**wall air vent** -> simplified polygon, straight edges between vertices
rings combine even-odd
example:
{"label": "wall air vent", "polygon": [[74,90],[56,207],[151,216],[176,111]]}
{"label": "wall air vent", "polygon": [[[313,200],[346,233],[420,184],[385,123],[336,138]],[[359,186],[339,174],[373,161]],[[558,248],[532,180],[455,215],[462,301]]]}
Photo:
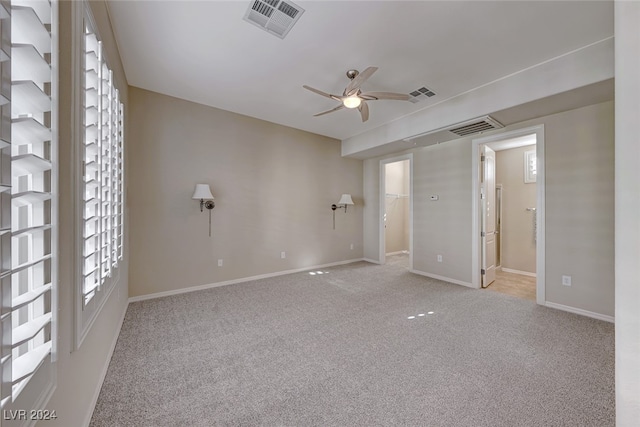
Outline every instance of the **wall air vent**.
{"label": "wall air vent", "polygon": [[276,0],[252,0],[244,16],[244,20],[278,37],[283,39],[288,33],[304,12],[302,8],[290,1]]}
{"label": "wall air vent", "polygon": [[428,98],[436,95],[433,91],[423,86],[423,87],[420,88],[413,91],[409,93],[410,97],[409,101],[413,103],[417,103]]}
{"label": "wall air vent", "polygon": [[484,132],[495,129],[503,128],[504,126],[489,116],[486,116],[458,124],[455,128],[447,129],[451,132],[459,136],[466,136]]}

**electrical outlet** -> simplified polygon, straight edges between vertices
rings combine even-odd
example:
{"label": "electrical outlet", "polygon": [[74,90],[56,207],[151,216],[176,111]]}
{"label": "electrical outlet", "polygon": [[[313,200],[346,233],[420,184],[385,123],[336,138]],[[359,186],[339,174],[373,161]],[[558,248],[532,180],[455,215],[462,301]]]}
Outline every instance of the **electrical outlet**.
{"label": "electrical outlet", "polygon": [[354,245],[352,242],[350,245],[350,250],[354,250]]}
{"label": "electrical outlet", "polygon": [[218,259],[218,267],[222,267],[223,265],[223,259]]}
{"label": "electrical outlet", "polygon": [[281,259],[285,259],[286,257],[286,253],[287,252],[283,251],[281,253]]}
{"label": "electrical outlet", "polygon": [[572,281],[571,276],[563,275],[562,278],[562,285],[566,286],[570,286],[572,285]]}
{"label": "electrical outlet", "polygon": [[443,260],[442,256],[443,255],[439,254],[437,256],[437,262],[441,263]]}

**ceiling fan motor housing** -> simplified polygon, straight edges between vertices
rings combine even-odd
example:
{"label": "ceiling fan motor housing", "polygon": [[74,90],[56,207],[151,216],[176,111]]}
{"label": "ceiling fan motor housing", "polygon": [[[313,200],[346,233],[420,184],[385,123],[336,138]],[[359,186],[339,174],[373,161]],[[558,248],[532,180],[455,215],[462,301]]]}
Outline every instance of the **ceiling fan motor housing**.
{"label": "ceiling fan motor housing", "polygon": [[376,67],[368,67],[361,73],[355,69],[351,69],[346,72],[346,76],[352,81],[347,86],[341,96],[330,94],[303,84],[304,88],[324,97],[340,102],[341,104],[329,110],[314,115],[319,116],[337,111],[344,108],[353,109],[357,108],[360,113],[363,123],[369,119],[369,108],[366,101],[370,101],[382,99],[401,100],[409,101],[409,95],[389,92],[370,92],[362,93],[360,87],[378,68]]}
{"label": "ceiling fan motor housing", "polygon": [[354,69],[351,69],[346,72],[347,77],[351,80],[353,80],[359,73],[359,71]]}

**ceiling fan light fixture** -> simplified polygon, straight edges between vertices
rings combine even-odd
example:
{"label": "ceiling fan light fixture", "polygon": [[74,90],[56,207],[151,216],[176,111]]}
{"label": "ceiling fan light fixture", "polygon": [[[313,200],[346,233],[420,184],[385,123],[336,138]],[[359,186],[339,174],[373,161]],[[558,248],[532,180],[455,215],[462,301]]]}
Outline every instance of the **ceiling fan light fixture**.
{"label": "ceiling fan light fixture", "polygon": [[346,108],[350,108],[351,109],[359,107],[361,103],[361,99],[357,96],[353,95],[355,96],[350,96],[342,99],[343,104]]}
{"label": "ceiling fan light fixture", "polygon": [[[382,100],[395,100],[410,101],[410,95],[390,92],[366,92],[362,93],[360,86],[379,68],[375,67],[369,67],[360,73],[356,70],[347,70],[347,76],[351,81],[343,92],[342,96],[330,94],[303,84],[303,88],[322,96],[340,102],[339,105],[331,109],[320,113],[314,114],[314,117],[320,116],[340,110],[344,108],[353,109],[358,109],[363,123],[369,119],[369,109],[367,101]],[[278,1],[276,0],[260,0],[263,1]]]}

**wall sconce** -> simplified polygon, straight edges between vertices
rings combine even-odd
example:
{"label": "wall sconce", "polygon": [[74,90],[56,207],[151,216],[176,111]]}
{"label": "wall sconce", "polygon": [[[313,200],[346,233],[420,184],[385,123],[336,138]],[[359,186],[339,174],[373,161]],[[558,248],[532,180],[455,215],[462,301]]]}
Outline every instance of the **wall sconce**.
{"label": "wall sconce", "polygon": [[202,213],[205,206],[209,212],[209,236],[211,236],[211,210],[215,207],[214,198],[211,192],[209,184],[196,184],[195,190],[192,199],[200,200],[200,209]]}
{"label": "wall sconce", "polygon": [[331,208],[333,212],[333,228],[335,231],[335,212],[337,208],[344,208],[346,214],[347,210],[347,206],[350,205],[354,205],[354,203],[350,194],[342,194],[341,198],[337,204],[332,204]]}

